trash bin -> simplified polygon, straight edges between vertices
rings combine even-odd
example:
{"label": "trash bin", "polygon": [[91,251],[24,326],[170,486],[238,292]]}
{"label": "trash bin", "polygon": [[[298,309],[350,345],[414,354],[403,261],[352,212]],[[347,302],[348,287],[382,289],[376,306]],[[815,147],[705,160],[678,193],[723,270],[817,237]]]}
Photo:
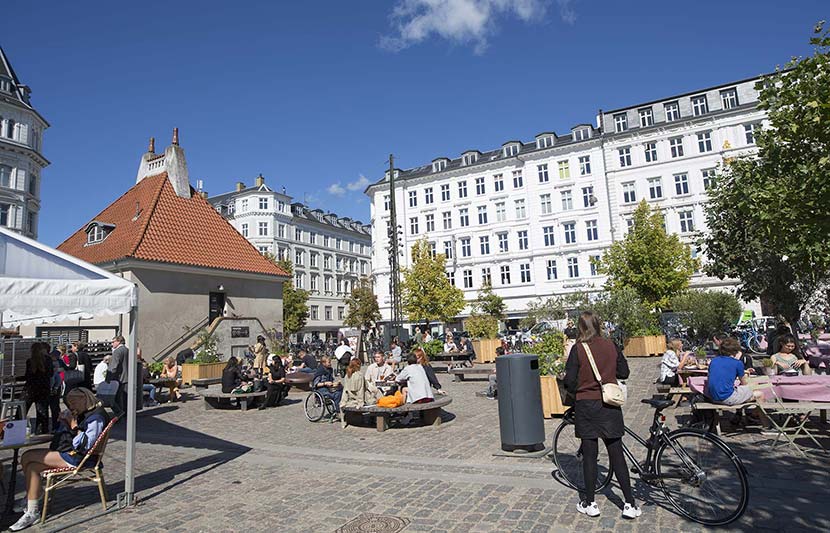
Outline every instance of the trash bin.
{"label": "trash bin", "polygon": [[545,433],[541,397],[541,389],[538,356],[530,354],[510,354],[497,357],[496,362],[500,432],[502,450],[507,451],[523,450],[536,451],[544,449]]}

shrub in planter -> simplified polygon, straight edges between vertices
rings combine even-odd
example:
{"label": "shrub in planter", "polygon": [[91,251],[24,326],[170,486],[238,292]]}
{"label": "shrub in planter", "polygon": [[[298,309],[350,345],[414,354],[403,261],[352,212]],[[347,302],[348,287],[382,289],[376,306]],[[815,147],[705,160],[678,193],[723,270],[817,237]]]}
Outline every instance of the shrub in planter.
{"label": "shrub in planter", "polygon": [[767,376],[772,376],[776,374],[775,364],[771,358],[762,358],[762,364],[764,372]]}
{"label": "shrub in planter", "polygon": [[539,362],[540,374],[554,376],[562,380],[564,376],[566,357],[564,353],[565,335],[561,332],[557,330],[553,330],[544,334],[539,342],[533,346],[532,350],[539,358]]}
{"label": "shrub in planter", "polygon": [[471,315],[465,322],[465,328],[474,339],[495,339],[498,333],[498,319],[492,316],[479,314]]}
{"label": "shrub in planter", "polygon": [[431,358],[438,354],[442,353],[444,348],[443,342],[437,339],[430,340],[432,341],[424,343],[418,345],[423,349],[427,356]]}

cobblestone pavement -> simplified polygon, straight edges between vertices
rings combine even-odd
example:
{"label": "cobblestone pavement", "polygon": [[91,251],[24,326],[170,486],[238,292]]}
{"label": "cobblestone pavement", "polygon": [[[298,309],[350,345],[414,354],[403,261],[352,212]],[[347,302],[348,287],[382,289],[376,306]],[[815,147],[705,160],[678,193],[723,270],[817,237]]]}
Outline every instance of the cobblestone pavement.
{"label": "cobblestone pavement", "polygon": [[[552,478],[550,460],[492,456],[500,450],[497,403],[474,394],[486,388],[486,381],[451,382],[449,377],[438,374],[454,402],[446,409],[451,415],[440,428],[393,428],[382,434],[369,427],[340,428],[339,424],[309,423],[303,415],[303,392],[292,392],[287,405],[264,411],[205,411],[199,399],[144,411],[138,416],[137,487],[139,506],[95,517],[101,512],[95,487],[85,484],[58,490],[45,525],[34,530],[175,532],[230,531],[330,532],[363,513],[402,517],[411,520],[403,532],[574,531],[698,531],[702,528],[675,515],[660,494],[635,478],[635,491],[644,513],[636,522],[620,518],[621,494],[615,486],[596,497],[603,514],[594,520],[575,513],[576,494]],[[813,452],[806,460],[784,448],[769,450],[758,433],[726,438],[747,465],[751,481],[751,501],[747,513],[731,530],[830,531],[830,490],[825,479],[828,456]],[[624,411],[628,425],[643,434],[651,419],[651,408],[635,400],[652,395],[658,360],[631,360],[630,400]],[[115,431],[105,459],[110,499],[123,489],[124,426]],[[559,423],[557,419],[545,421],[548,440]],[[667,410],[670,419],[688,414],[688,409]],[[22,495],[22,479],[18,476],[18,496]]]}

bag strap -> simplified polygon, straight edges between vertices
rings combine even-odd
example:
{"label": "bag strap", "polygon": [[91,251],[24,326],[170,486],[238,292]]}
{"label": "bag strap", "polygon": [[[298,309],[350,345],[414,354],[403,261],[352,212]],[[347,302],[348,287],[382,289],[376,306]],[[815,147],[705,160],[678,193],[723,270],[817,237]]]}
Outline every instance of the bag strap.
{"label": "bag strap", "polygon": [[602,379],[600,374],[597,368],[590,348],[587,343],[583,342],[582,345],[586,353],[586,355],[591,366],[595,377],[598,382],[603,385]]}

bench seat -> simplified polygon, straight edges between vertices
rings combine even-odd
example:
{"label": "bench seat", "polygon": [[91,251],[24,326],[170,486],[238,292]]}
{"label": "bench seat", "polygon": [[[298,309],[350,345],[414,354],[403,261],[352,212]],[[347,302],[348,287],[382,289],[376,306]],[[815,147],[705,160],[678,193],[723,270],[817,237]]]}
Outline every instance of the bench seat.
{"label": "bench seat", "polygon": [[368,405],[360,408],[352,407],[342,407],[343,415],[343,427],[345,428],[348,424],[348,420],[357,415],[370,415],[376,417],[376,423],[377,431],[382,432],[388,429],[389,421],[392,415],[400,415],[415,412],[422,412],[424,421],[426,425],[440,426],[441,422],[440,413],[441,408],[449,405],[453,400],[449,397],[445,396],[436,399],[432,402],[415,404],[407,403],[395,408],[385,408],[374,405]]}
{"label": "bench seat", "polygon": [[267,391],[262,391],[247,393],[236,394],[232,393],[224,393],[216,389],[209,390],[199,391],[205,402],[205,409],[210,410],[219,408],[223,404],[230,404],[230,400],[236,398],[239,403],[241,411],[246,411],[250,403],[254,403],[260,399],[266,397]]}
{"label": "bench seat", "polygon": [[464,381],[466,375],[475,375],[479,376],[483,375],[486,377],[493,373],[493,368],[473,367],[471,368],[453,368],[448,370],[448,374],[453,375],[454,381]]}

